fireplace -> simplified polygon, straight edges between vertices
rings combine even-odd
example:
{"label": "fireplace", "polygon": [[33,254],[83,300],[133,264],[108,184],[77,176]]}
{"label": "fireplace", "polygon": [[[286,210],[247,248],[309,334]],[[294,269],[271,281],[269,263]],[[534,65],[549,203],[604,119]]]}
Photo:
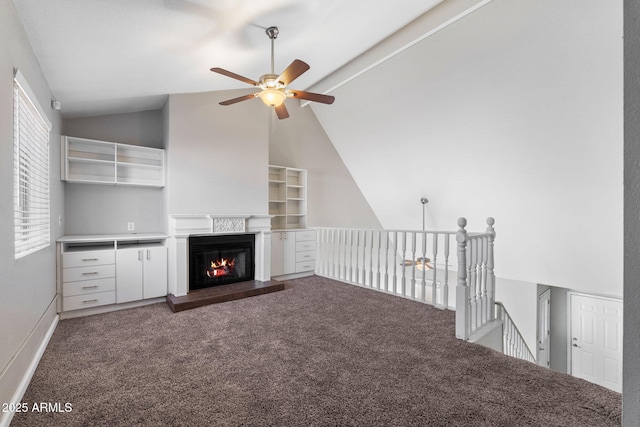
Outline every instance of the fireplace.
{"label": "fireplace", "polygon": [[244,234],[193,236],[189,236],[189,291],[233,283],[254,280],[254,258],[255,234]]}

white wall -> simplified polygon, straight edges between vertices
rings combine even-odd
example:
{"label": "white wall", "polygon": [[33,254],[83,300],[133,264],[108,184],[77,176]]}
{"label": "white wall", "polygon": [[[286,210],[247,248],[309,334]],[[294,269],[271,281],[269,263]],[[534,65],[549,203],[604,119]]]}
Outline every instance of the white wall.
{"label": "white wall", "polygon": [[[165,220],[163,190],[158,188],[82,184],[75,183],[65,183],[65,234],[95,234],[128,233],[127,222],[135,222],[135,232],[161,232],[165,230]],[[143,112],[68,119],[63,121],[63,134],[73,136],[163,149],[162,122],[162,111],[157,110]]]}
{"label": "white wall", "polygon": [[[56,291],[55,240],[62,234],[63,228],[57,225],[57,217],[63,214],[63,187],[59,180],[60,148],[59,140],[61,121],[59,114],[50,109],[51,93],[13,6],[11,0],[0,0],[0,80],[0,138],[3,142],[0,146],[0,252],[0,341],[0,402],[10,402],[48,329],[56,317],[55,304]],[[28,81],[38,100],[54,127],[50,135],[50,200],[52,225],[51,230],[52,246],[18,260],[14,260],[13,181],[13,68],[19,68]],[[7,415],[0,412],[0,425]]]}
{"label": "white wall", "polygon": [[221,101],[246,94],[246,90],[170,95],[165,111],[166,128],[165,145],[167,152],[167,185],[166,192],[167,214],[268,214],[268,140],[269,110],[256,99],[228,106],[217,105]]}
{"label": "white wall", "polygon": [[[286,105],[290,115],[289,119],[272,121],[269,137],[269,164],[308,169],[308,211],[307,226],[314,227],[380,228],[380,224],[373,211],[318,121],[312,109],[308,107],[303,107],[295,100],[289,100]],[[322,105],[317,108],[333,108],[330,106]]]}

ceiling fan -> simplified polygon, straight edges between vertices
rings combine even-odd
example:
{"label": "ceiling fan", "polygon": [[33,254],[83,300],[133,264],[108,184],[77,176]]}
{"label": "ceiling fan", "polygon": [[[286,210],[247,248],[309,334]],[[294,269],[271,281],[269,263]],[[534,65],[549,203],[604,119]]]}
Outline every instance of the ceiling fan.
{"label": "ceiling fan", "polygon": [[260,89],[258,92],[227,100],[218,104],[225,106],[235,104],[235,103],[259,97],[265,104],[275,109],[276,114],[279,119],[285,119],[290,116],[283,102],[288,98],[295,98],[328,104],[332,104],[336,100],[334,96],[320,94],[291,89],[287,89],[287,86],[311,67],[301,60],[296,59],[279,75],[274,74],[274,40],[278,37],[279,31],[277,27],[273,26],[266,29],[266,33],[271,40],[271,73],[263,75],[256,81],[218,67],[210,68],[211,71],[245,82]]}

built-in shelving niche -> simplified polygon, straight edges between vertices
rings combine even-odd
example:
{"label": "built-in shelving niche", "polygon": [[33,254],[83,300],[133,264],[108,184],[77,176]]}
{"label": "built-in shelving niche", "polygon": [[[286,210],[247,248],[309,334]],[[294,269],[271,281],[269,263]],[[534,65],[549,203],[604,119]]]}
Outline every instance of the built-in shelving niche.
{"label": "built-in shelving niche", "polygon": [[271,226],[273,230],[299,229],[303,229],[307,227],[307,171],[302,169],[290,168],[281,166],[269,165],[269,214],[274,215]]}

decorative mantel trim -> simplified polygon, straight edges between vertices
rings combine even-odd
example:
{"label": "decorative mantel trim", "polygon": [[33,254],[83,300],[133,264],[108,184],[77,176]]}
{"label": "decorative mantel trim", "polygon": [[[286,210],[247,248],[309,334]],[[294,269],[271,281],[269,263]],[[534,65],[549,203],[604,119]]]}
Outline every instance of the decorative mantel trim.
{"label": "decorative mantel trim", "polygon": [[236,232],[245,233],[245,218],[212,218],[212,222],[213,233]]}
{"label": "decorative mantel trim", "polygon": [[270,231],[271,227],[270,225],[271,215],[235,215],[193,214],[174,214],[169,216],[169,235],[176,237],[185,237],[195,234],[203,234],[259,232]]}

